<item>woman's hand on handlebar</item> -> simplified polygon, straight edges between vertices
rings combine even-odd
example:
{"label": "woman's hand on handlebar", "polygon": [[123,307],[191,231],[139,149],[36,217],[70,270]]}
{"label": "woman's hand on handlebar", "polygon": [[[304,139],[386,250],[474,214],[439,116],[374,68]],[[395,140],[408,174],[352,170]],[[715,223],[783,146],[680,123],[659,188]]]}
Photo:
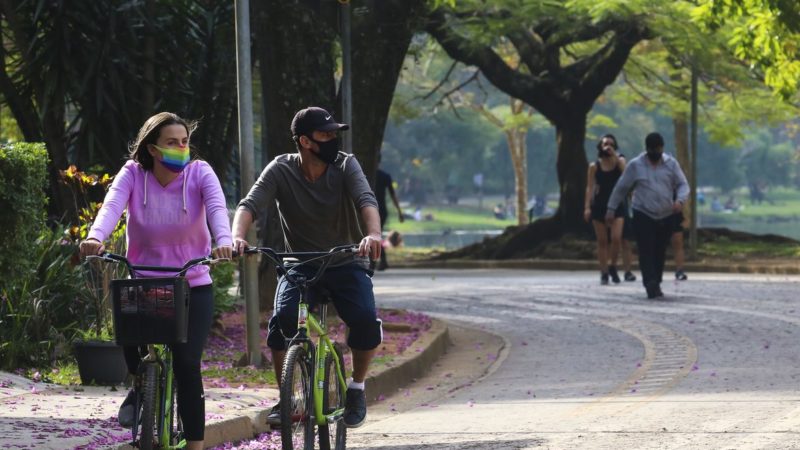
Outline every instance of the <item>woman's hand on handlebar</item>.
{"label": "woman's hand on handlebar", "polygon": [[216,259],[224,259],[228,260],[232,259],[233,255],[233,246],[220,246],[212,250],[212,256]]}
{"label": "woman's hand on handlebar", "polygon": [[359,256],[369,256],[369,258],[373,260],[377,260],[380,256],[382,247],[381,246],[381,240],[380,236],[370,235],[366,235],[359,244],[358,253]]}
{"label": "woman's hand on handlebar", "polygon": [[87,256],[94,256],[102,254],[106,250],[103,244],[97,240],[92,238],[90,238],[81,242],[79,246],[80,255],[83,259]]}

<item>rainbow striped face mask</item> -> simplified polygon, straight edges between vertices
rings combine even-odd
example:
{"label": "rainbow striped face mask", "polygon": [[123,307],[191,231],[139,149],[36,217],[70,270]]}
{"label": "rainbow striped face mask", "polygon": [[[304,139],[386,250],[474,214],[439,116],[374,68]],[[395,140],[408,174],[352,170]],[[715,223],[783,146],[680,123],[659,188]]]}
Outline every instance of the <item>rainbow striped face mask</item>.
{"label": "rainbow striped face mask", "polygon": [[184,147],[161,147],[154,145],[155,148],[161,152],[162,156],[161,163],[169,170],[175,173],[179,173],[190,163],[190,150],[188,146]]}

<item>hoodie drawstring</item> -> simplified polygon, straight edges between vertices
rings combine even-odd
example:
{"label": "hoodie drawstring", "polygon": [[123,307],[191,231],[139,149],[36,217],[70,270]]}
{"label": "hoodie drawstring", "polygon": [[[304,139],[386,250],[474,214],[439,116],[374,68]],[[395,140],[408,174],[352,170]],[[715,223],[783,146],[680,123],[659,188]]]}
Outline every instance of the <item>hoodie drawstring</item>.
{"label": "hoodie drawstring", "polygon": [[183,210],[185,214],[189,214],[188,213],[186,205],[186,181],[188,177],[185,169],[183,173],[182,172],[183,178],[183,188],[182,190],[183,194],[182,198],[183,202]]}
{"label": "hoodie drawstring", "polygon": [[[182,198],[183,210],[185,214],[188,214],[186,203],[186,186],[188,177],[184,170],[183,176],[182,189]],[[144,191],[143,206],[146,207],[147,205],[147,182],[148,172],[149,171],[145,170],[144,179]]]}

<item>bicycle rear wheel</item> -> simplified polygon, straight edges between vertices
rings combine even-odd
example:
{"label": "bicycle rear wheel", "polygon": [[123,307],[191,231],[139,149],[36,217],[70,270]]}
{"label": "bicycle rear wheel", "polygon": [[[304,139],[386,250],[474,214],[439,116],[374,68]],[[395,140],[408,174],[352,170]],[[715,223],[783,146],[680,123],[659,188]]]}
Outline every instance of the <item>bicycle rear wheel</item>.
{"label": "bicycle rear wheel", "polygon": [[[345,401],[346,390],[339,382],[337,374],[337,370],[335,362],[333,358],[333,354],[330,353],[326,356],[324,370],[322,408],[325,415],[331,414],[335,411],[344,409]],[[345,450],[346,446],[346,428],[340,415],[334,423],[328,423],[319,426],[318,437],[320,450]],[[334,343],[340,368],[344,371],[344,363],[341,348]]]}
{"label": "bicycle rear wheel", "polygon": [[151,450],[155,448],[157,433],[158,400],[159,380],[159,365],[155,363],[142,363],[146,365],[141,379],[143,403],[141,423],[141,431],[139,445],[140,450]]}
{"label": "bicycle rear wheel", "polygon": [[297,449],[314,450],[314,424],[312,420],[312,398],[309,357],[305,349],[299,345],[293,345],[288,350],[284,360],[283,371],[280,392],[281,436],[283,450],[293,450]]}

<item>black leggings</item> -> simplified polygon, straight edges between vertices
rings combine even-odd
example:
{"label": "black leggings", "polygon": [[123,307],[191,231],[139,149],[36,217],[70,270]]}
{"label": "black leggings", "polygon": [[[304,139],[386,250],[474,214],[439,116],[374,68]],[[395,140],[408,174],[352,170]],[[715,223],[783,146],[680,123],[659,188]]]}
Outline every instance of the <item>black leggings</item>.
{"label": "black leggings", "polygon": [[[189,441],[197,441],[204,440],[205,412],[204,392],[201,374],[201,359],[204,347],[213,321],[213,290],[211,285],[191,287],[190,298],[188,336],[186,343],[171,346],[174,358],[173,368],[177,387],[177,400],[178,412],[182,420],[185,438]],[[127,365],[130,373],[135,375],[141,358],[140,348],[135,346],[125,346],[124,351]]]}

